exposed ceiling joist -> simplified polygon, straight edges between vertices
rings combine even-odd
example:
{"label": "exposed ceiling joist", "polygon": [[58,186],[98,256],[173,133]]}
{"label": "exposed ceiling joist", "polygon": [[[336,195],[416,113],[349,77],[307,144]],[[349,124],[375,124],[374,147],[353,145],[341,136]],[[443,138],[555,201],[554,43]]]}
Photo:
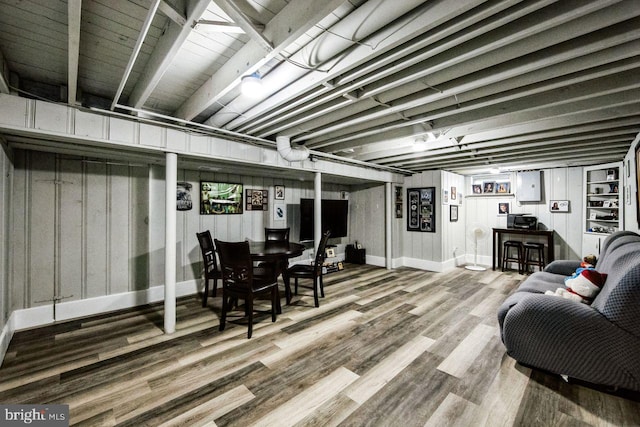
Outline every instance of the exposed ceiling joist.
{"label": "exposed ceiling joist", "polygon": [[181,27],[187,25],[187,17],[184,16],[178,11],[170,4],[163,0],[160,4],[158,9],[161,12],[176,24]]}
{"label": "exposed ceiling joist", "polygon": [[270,50],[266,50],[256,41],[252,39],[247,43],[232,57],[187,100],[175,113],[176,117],[188,120],[193,119],[219,100],[238,85],[243,75],[251,74],[259,70],[261,66],[280,53],[310,28],[341,4],[344,0],[333,0],[309,2],[305,0],[291,0],[265,27],[263,35],[270,40],[272,46]]}
{"label": "exposed ceiling joist", "polygon": [[8,75],[9,69],[7,64],[2,53],[2,50],[0,50],[0,93],[8,94],[10,92],[9,88],[8,79]]}
{"label": "exposed ceiling joist", "polygon": [[216,3],[233,21],[237,25],[257,43],[262,46],[263,50],[269,51],[273,49],[272,41],[267,38],[263,33],[263,29],[261,25],[257,25],[242,12],[235,2],[228,0],[215,0]]}
{"label": "exposed ceiling joist", "polygon": [[68,94],[67,96],[69,105],[75,105],[77,101],[78,75],[78,71],[80,50],[81,14],[82,4],[82,0],[68,0],[67,6],[68,10],[68,82],[67,80]]}

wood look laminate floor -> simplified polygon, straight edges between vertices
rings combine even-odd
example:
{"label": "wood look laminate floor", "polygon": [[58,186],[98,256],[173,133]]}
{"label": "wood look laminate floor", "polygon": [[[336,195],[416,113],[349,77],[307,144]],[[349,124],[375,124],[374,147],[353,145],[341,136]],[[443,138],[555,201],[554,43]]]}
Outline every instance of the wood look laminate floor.
{"label": "wood look laminate floor", "polygon": [[176,333],[164,335],[162,304],[90,317],[16,333],[0,370],[0,403],[62,403],[70,405],[71,424],[93,426],[123,425],[180,426],[289,426],[605,426],[640,425],[640,404],[635,396],[620,397],[562,381],[559,377],[524,368],[507,356],[499,337],[496,314],[499,305],[524,277],[513,273],[475,272],[459,268],[447,273],[433,273],[405,268],[389,271],[378,267],[349,265],[342,271],[325,276],[326,297],[316,309],[309,289],[304,288],[273,324],[268,313],[258,316],[252,339],[246,340],[247,325],[234,312],[224,332],[218,332],[221,298],[210,298],[208,308],[201,308],[198,295],[178,300]]}

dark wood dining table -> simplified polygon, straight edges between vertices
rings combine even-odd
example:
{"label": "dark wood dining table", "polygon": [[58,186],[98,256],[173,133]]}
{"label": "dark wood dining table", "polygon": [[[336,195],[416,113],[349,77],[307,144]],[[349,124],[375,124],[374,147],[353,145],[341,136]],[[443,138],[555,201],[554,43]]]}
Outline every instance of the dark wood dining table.
{"label": "dark wood dining table", "polygon": [[[276,278],[285,272],[288,265],[288,259],[302,255],[306,247],[302,244],[294,242],[274,241],[250,241],[249,243],[251,256],[254,261],[268,263],[273,270]],[[291,288],[285,287],[286,301],[291,301]],[[278,304],[278,312],[281,312],[281,308]],[[288,281],[284,280],[285,284]]]}

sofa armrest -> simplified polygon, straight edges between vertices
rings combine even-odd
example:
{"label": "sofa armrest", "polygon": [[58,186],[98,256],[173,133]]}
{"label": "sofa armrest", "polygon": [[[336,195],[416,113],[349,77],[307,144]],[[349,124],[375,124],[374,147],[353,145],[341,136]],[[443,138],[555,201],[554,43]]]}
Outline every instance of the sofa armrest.
{"label": "sofa armrest", "polygon": [[559,297],[541,294],[530,294],[521,299],[509,309],[504,319],[502,337],[509,355],[523,364],[594,383],[631,389],[640,391],[640,340],[610,322],[599,312],[588,305]]}
{"label": "sofa armrest", "polygon": [[546,272],[567,276],[571,276],[580,266],[581,262],[577,260],[555,260],[548,264],[544,269],[545,273]]}

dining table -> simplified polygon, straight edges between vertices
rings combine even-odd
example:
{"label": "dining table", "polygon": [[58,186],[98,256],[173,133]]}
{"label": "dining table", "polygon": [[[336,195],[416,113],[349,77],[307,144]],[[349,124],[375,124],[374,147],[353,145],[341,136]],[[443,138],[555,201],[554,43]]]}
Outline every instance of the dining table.
{"label": "dining table", "polygon": [[[273,269],[273,273],[276,278],[286,273],[289,259],[302,255],[307,246],[296,242],[273,240],[265,241],[249,241],[249,247],[252,260],[262,264],[267,264]],[[285,296],[287,302],[291,300],[291,289],[285,285]],[[278,304],[278,312],[281,312],[280,304]],[[284,280],[285,284],[288,282]]]}

